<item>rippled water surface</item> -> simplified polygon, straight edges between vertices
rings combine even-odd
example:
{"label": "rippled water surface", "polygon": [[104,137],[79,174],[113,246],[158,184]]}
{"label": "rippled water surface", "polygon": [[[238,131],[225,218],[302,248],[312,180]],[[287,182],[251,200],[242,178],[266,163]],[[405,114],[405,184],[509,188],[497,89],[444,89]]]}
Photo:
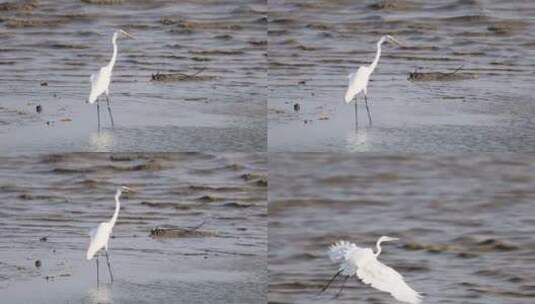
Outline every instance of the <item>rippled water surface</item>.
{"label": "rippled water surface", "polygon": [[[64,154],[48,156],[0,158],[0,297],[3,303],[265,303],[267,290],[266,247],[266,158],[260,154],[226,154],[222,155],[198,154]],[[110,242],[110,254],[115,280],[110,286],[106,267],[101,258],[101,286],[96,288],[95,261],[85,261],[85,254],[89,241],[88,231],[99,223],[108,220],[113,214],[115,189],[120,185],[128,185],[138,192],[123,194],[120,214]],[[180,237],[149,236],[152,228],[190,228],[199,226],[197,233]],[[43,264],[39,267],[34,266],[37,259]]]}
{"label": "rippled water surface", "polygon": [[[535,45],[535,6],[532,1],[465,0],[419,1],[402,0],[330,1],[272,0],[269,6],[269,70],[268,74],[269,90],[269,150],[274,151],[421,151],[433,152],[456,151],[535,151],[535,105],[532,92],[533,88]],[[375,56],[377,40],[386,33],[393,35],[405,45],[401,47],[384,44],[381,60],[367,87],[374,126],[369,128],[362,96],[358,96],[359,106],[359,130],[354,129],[354,107],[344,103],[343,99],[347,85],[347,75],[362,65],[369,65]],[[451,78],[432,81],[408,81],[409,73],[416,71],[423,73],[451,73],[460,68]],[[295,103],[300,104],[300,112],[292,110]]]}
{"label": "rippled water surface", "polygon": [[[266,1],[247,0],[201,1],[194,0],[182,1],[157,0],[151,1],[93,1],[39,0],[1,3],[0,16],[0,152],[129,151],[265,151],[267,138],[266,109]],[[96,106],[84,103],[90,92],[89,76],[108,63],[112,52],[111,39],[114,29],[123,28],[136,36],[135,40],[119,39],[119,52],[110,89],[116,127],[111,129],[106,107],[101,108],[103,132],[97,133]],[[181,73],[190,75],[199,71],[199,78],[182,81],[152,81],[152,75],[158,73]],[[42,114],[36,112],[36,105],[42,105]],[[103,2],[117,3],[112,5],[96,4]]]}
{"label": "rippled water surface", "polygon": [[343,239],[355,242],[362,247],[372,247],[381,235],[397,236],[402,240],[384,245],[380,260],[401,272],[410,286],[426,295],[423,303],[532,303],[534,298],[535,266],[535,190],[535,157],[531,155],[498,155],[404,156],[398,157],[364,154],[358,156],[317,154],[278,154],[270,158],[269,249],[268,259],[270,276],[269,303],[396,303],[389,295],[375,290],[355,280],[349,280],[340,298],[332,300],[342,282],[338,282],[327,292],[318,296],[319,291],[337,270],[325,254],[330,243]]}

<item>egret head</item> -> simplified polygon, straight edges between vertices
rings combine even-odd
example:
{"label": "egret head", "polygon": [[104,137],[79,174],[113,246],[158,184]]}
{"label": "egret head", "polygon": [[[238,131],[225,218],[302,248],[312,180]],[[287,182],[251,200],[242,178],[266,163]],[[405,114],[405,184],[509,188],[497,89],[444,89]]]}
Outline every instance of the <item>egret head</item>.
{"label": "egret head", "polygon": [[392,43],[398,45],[398,46],[402,46],[402,45],[399,41],[395,39],[391,36],[390,35],[387,35],[383,36],[385,42]]}
{"label": "egret head", "polygon": [[381,238],[380,236],[379,242],[382,242],[395,241],[400,239],[398,238],[386,236],[382,236]]}
{"label": "egret head", "polygon": [[134,36],[127,32],[121,29],[118,29],[114,34],[114,38],[125,37],[131,39],[135,39]]}
{"label": "egret head", "polygon": [[117,189],[117,195],[121,195],[122,193],[129,192],[136,192],[133,189],[125,186],[122,186]]}

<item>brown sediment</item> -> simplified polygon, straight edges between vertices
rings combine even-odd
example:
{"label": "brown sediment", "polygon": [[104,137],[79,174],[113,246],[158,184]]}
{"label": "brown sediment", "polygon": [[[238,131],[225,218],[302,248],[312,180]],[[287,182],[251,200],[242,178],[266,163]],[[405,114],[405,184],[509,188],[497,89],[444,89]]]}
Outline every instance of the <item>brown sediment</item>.
{"label": "brown sediment", "polygon": [[86,49],[90,47],[86,45],[73,44],[59,43],[55,43],[50,45],[51,48],[60,49]]}
{"label": "brown sediment", "polygon": [[124,0],[80,0],[83,2],[89,4],[110,5],[113,4],[120,4],[124,3]]}
{"label": "brown sediment", "polygon": [[30,11],[38,7],[40,1],[36,0],[29,0],[31,1],[15,2],[6,2],[0,3],[0,11],[18,11],[16,10],[23,11]]}
{"label": "brown sediment", "polygon": [[40,19],[11,19],[6,22],[6,27],[11,28],[18,28],[41,27],[55,27],[67,22],[67,20],[63,19],[46,20]]}
{"label": "brown sediment", "polygon": [[240,55],[244,53],[244,51],[240,50],[204,50],[200,51],[190,51],[191,54],[200,55]]}
{"label": "brown sediment", "polygon": [[368,6],[372,9],[377,10],[388,10],[395,11],[408,10],[417,8],[417,4],[412,2],[399,0],[383,0]]}
{"label": "brown sediment", "polygon": [[487,27],[487,30],[496,34],[497,35],[508,35],[513,34],[517,31],[527,27],[526,23],[519,20],[501,20],[503,21],[499,21],[495,22]]}
{"label": "brown sediment", "polygon": [[300,45],[297,46],[298,49],[305,51],[312,51],[319,50],[322,48],[315,47],[311,47],[300,44]]}
{"label": "brown sediment", "polygon": [[267,44],[267,40],[251,40],[249,41],[248,42],[248,43],[254,46],[266,46]]}
{"label": "brown sediment", "polygon": [[223,204],[224,207],[239,208],[247,208],[255,206],[253,205],[255,204],[250,204],[235,202],[231,202]]}
{"label": "brown sediment", "polygon": [[246,188],[238,187],[215,187],[203,185],[191,185],[186,188],[191,191],[188,192],[197,191],[202,191],[221,192],[238,192],[246,190],[244,189]]}
{"label": "brown sediment", "polygon": [[327,31],[331,29],[332,29],[332,25],[331,25],[324,23],[311,23],[306,25],[307,28],[316,30]]}
{"label": "brown sediment", "polygon": [[516,246],[511,244],[507,244],[506,242],[494,239],[487,239],[478,243],[478,250],[483,251],[511,251],[516,250],[519,248]]}
{"label": "brown sediment", "polygon": [[212,59],[205,57],[200,57],[194,56],[196,57],[191,57],[191,60],[199,62],[204,62],[211,61]]}
{"label": "brown sediment", "polygon": [[213,195],[204,195],[202,196],[197,198],[196,201],[208,203],[211,202],[223,201],[224,199],[224,198],[212,196]]}
{"label": "brown sediment", "polygon": [[143,205],[154,208],[173,208],[179,210],[189,210],[193,208],[192,206],[177,203],[161,202],[154,202],[144,201],[140,204]]}
{"label": "brown sediment", "polygon": [[477,22],[487,22],[491,19],[490,17],[483,14],[479,14],[475,15],[466,15],[462,16],[448,17],[441,19],[442,21],[451,22],[468,22],[472,23]]}

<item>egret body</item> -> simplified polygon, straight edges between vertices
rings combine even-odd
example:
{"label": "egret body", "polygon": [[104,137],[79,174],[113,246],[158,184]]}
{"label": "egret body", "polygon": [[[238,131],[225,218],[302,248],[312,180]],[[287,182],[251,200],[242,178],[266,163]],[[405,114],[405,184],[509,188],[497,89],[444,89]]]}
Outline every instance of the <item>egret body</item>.
{"label": "egret body", "polygon": [[351,103],[355,99],[354,103],[355,107],[355,121],[356,127],[358,124],[356,95],[363,92],[370,125],[371,125],[372,121],[367,101],[367,87],[369,80],[370,76],[374,71],[379,61],[381,54],[381,47],[384,42],[392,42],[399,45],[401,44],[390,35],[384,35],[377,43],[377,52],[375,58],[371,64],[367,66],[360,66],[357,71],[348,75],[349,82],[347,90],[345,96],[345,103]]}
{"label": "egret body", "polygon": [[[377,250],[375,254],[371,248],[362,248],[358,247],[353,243],[342,241],[336,243],[329,248],[328,255],[332,262],[339,264],[339,270],[322,290],[325,291],[335,278],[340,275],[345,277],[344,283],[348,278],[356,276],[364,283],[381,291],[389,293],[398,301],[411,304],[420,304],[423,297],[421,295],[406,284],[401,274],[392,268],[382,263],[377,259],[382,250],[381,245],[382,242],[399,240],[398,239],[386,236],[381,236],[376,243]],[[339,295],[343,288],[343,284],[340,290]]]}
{"label": "egret body", "polygon": [[122,193],[132,191],[130,188],[123,186],[118,188],[115,196],[115,202],[116,204],[114,213],[110,221],[101,223],[95,228],[90,231],[90,243],[88,249],[86,253],[86,259],[91,260],[96,254],[97,280],[97,286],[99,282],[99,267],[98,254],[101,249],[104,249],[111,281],[113,282],[113,277],[110,264],[108,252],[108,244],[111,233],[114,226],[117,220],[119,213],[120,207],[120,203],[119,199]]}
{"label": "egret body", "polygon": [[117,40],[120,35],[133,39],[132,35],[123,30],[117,30],[113,35],[112,39],[113,51],[112,57],[109,63],[98,71],[90,76],[91,86],[91,91],[87,102],[92,104],[95,103],[97,104],[97,113],[98,127],[100,131],[100,109],[99,102],[98,98],[103,94],[105,94],[109,114],[112,126],[114,125],[114,123],[110,104],[111,100],[109,94],[109,87],[111,79],[112,71],[115,64],[118,52],[117,45]]}

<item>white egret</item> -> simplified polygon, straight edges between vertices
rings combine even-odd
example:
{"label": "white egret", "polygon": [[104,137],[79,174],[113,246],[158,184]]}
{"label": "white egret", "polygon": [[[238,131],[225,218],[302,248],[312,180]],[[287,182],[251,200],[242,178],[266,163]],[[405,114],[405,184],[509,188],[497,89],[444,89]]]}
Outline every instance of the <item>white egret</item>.
{"label": "white egret", "polygon": [[110,264],[108,252],[108,242],[114,226],[118,217],[119,212],[120,208],[120,203],[119,199],[122,193],[125,192],[134,191],[126,186],[122,186],[117,189],[115,196],[115,200],[116,204],[114,213],[110,221],[101,223],[95,228],[90,231],[90,243],[86,255],[87,260],[91,260],[96,254],[97,280],[97,286],[99,282],[99,269],[98,252],[102,249],[104,249],[107,261],[108,268],[111,280],[113,283],[113,277]]}
{"label": "white egret", "polygon": [[91,85],[91,91],[87,102],[92,104],[96,102],[97,106],[97,112],[98,128],[100,131],[100,110],[98,98],[103,94],[105,94],[109,114],[112,126],[113,127],[114,123],[110,104],[109,87],[111,79],[112,71],[116,61],[118,51],[117,48],[117,39],[119,38],[119,34],[129,38],[134,39],[132,35],[123,30],[119,29],[120,30],[115,31],[112,38],[113,50],[112,58],[108,64],[100,69],[97,73],[93,73],[90,77]]}
{"label": "white egret", "polygon": [[377,43],[377,52],[374,61],[368,66],[360,66],[357,71],[348,75],[349,82],[347,90],[345,96],[345,102],[349,103],[355,98],[354,104],[355,106],[355,123],[358,127],[357,106],[356,95],[362,91],[364,94],[365,103],[368,115],[370,126],[372,121],[367,101],[367,87],[370,76],[375,69],[379,61],[381,54],[381,45],[385,42],[392,42],[398,45],[402,45],[390,35],[384,35]]}
{"label": "white egret", "polygon": [[[401,274],[377,260],[377,258],[382,251],[381,244],[382,242],[398,240],[399,239],[386,236],[381,236],[376,243],[377,251],[375,254],[371,248],[361,248],[352,243],[344,241],[340,241],[329,247],[328,255],[332,262],[339,264],[339,270],[331,279],[322,290],[322,292],[327,289],[334,279],[340,275],[345,276],[344,283],[349,278],[354,276],[358,277],[361,281],[381,291],[390,293],[396,300],[407,303],[414,304],[421,303],[422,296],[406,284]],[[337,295],[338,296],[343,288],[343,284]]]}

